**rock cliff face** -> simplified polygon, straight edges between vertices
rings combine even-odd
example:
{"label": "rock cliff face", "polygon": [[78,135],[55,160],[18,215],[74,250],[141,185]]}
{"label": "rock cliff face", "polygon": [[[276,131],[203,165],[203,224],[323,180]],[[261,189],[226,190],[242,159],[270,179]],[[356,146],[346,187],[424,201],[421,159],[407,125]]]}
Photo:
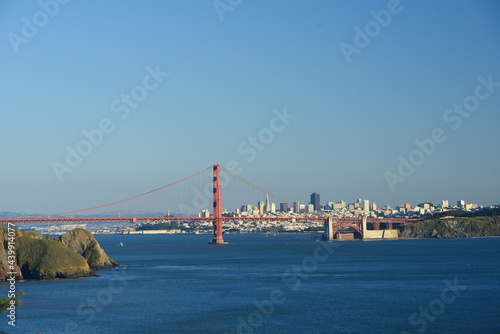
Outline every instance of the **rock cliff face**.
{"label": "rock cliff face", "polygon": [[63,245],[81,255],[87,262],[90,268],[95,270],[115,268],[118,264],[114,260],[109,258],[91,233],[82,229],[77,228],[60,236],[59,240]]}
{"label": "rock cliff face", "polygon": [[399,228],[399,237],[416,238],[438,238],[442,239],[449,238],[464,238],[479,237],[500,236],[500,217],[479,217],[475,218],[465,218],[443,219],[425,220]]}
{"label": "rock cliff face", "polygon": [[84,258],[64,246],[60,242],[53,240],[32,238],[24,236],[21,236],[16,239],[17,252],[16,251],[17,262],[20,268],[23,278],[27,279],[31,278],[42,279],[65,278],[85,277],[94,276]]}
{"label": "rock cliff face", "polygon": [[[109,269],[118,266],[116,262],[108,257],[99,245],[91,233],[80,229],[76,229],[64,234],[59,238],[49,238],[32,231],[24,232],[15,231],[16,261],[14,265],[17,279],[36,279],[69,278],[97,276],[90,270]],[[10,277],[7,273],[12,271],[8,262],[8,237],[7,228],[0,226],[0,281]]]}
{"label": "rock cliff face", "polygon": [[[7,277],[8,279],[7,273],[13,271],[9,268],[8,257],[8,230],[4,226],[0,225],[0,281],[4,281]],[[20,269],[16,261],[14,264],[14,272],[21,273]],[[15,234],[16,235],[15,240],[18,236],[17,230]]]}

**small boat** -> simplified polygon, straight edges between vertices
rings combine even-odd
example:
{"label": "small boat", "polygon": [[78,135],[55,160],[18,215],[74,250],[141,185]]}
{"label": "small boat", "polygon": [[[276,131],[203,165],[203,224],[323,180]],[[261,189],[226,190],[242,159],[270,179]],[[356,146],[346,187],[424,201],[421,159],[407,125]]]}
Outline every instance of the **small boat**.
{"label": "small boat", "polygon": [[122,247],[123,247],[123,243],[120,243],[119,246]]}

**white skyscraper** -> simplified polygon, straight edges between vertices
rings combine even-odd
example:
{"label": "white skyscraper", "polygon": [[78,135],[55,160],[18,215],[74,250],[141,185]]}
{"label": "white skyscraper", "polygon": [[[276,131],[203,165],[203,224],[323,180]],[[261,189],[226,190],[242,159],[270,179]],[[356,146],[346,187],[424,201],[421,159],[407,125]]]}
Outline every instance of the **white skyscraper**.
{"label": "white skyscraper", "polygon": [[261,201],[258,202],[258,206],[259,214],[261,214],[262,215],[265,211],[265,203]]}

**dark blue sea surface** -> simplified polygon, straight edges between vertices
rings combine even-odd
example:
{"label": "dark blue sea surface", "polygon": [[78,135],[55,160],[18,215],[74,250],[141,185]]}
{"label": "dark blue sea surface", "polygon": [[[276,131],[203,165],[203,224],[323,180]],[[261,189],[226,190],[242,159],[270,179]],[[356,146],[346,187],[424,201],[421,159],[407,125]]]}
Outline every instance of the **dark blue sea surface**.
{"label": "dark blue sea surface", "polygon": [[[7,325],[8,318],[3,313],[0,328],[9,333],[101,333],[439,333],[500,333],[500,238],[439,240],[353,241],[327,243],[307,235],[226,235],[227,246],[208,245],[209,235],[96,235],[97,239],[106,252],[122,266],[116,269],[97,272],[102,277],[86,279],[18,282],[17,287],[25,293],[17,310],[16,328]],[[6,295],[7,286],[0,285],[2,296]]]}

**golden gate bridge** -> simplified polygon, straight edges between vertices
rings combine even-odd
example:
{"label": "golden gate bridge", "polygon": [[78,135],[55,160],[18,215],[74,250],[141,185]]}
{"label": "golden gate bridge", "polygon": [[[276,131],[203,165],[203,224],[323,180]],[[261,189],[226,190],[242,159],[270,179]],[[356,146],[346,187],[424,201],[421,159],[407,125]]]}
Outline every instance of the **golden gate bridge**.
{"label": "golden gate bridge", "polygon": [[[89,208],[47,215],[28,216],[20,218],[0,219],[0,224],[32,224],[63,223],[67,224],[128,222],[132,223],[161,221],[162,222],[213,222],[213,235],[212,244],[223,244],[223,223],[233,221],[246,222],[250,221],[267,222],[296,222],[300,223],[315,222],[323,222],[332,236],[343,228],[353,229],[363,237],[363,223],[373,223],[373,230],[380,230],[380,224],[385,224],[386,229],[391,229],[396,225],[404,225],[417,220],[401,218],[342,218],[327,216],[306,217],[302,216],[269,216],[235,215],[223,214],[222,205],[222,198],[226,207],[239,208],[242,203],[256,203],[270,197],[280,202],[292,206],[291,202],[261,188],[231,171],[219,165],[213,165],[197,173],[178,181],[154,190],[132,197],[106,204],[95,206]],[[200,218],[199,212],[210,212],[205,216]],[[170,215],[170,212],[177,212],[178,216]]]}

